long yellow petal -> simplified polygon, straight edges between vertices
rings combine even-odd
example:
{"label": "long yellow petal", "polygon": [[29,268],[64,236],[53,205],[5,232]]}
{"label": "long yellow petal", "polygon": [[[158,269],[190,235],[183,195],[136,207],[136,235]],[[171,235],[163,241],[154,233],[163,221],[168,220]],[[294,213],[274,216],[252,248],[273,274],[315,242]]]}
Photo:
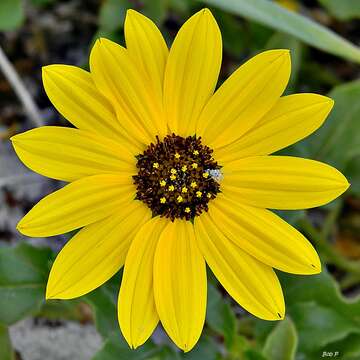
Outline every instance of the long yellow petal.
{"label": "long yellow petal", "polygon": [[153,270],[155,250],[161,233],[165,227],[168,221],[163,218],[156,217],[150,220],[139,229],[137,234],[132,242],[126,258],[123,276],[119,295],[118,306],[118,317],[121,330],[130,347],[135,348],[141,345],[147,340],[154,330],[159,320],[155,304],[153,288]]}
{"label": "long yellow petal", "polygon": [[132,201],[116,213],[105,219],[85,227],[70,239],[58,255],[52,267],[48,281],[46,295],[47,299],[69,299],[81,296],[93,290],[101,285],[109,279],[123,266],[130,244],[138,229],[141,225],[151,218],[151,213],[147,207],[142,203],[138,201]]}
{"label": "long yellow petal", "polygon": [[197,129],[197,134],[202,136],[206,144],[214,148],[222,147],[232,142],[240,137],[247,131],[256,125],[260,120],[276,103],[287,85],[291,69],[289,50],[271,50],[262,53],[249,60],[230,76],[221,86],[216,92],[205,107],[198,122]]}
{"label": "long yellow petal", "polygon": [[163,115],[160,99],[154,96],[153,89],[147,75],[134,63],[127,50],[121,46],[109,40],[103,38],[96,41],[92,49],[90,56],[90,64],[91,74],[97,87],[111,102],[115,110],[120,123],[125,130],[134,138],[147,145],[156,140],[156,135],[163,136],[166,134],[166,122]]}
{"label": "long yellow petal", "polygon": [[280,284],[275,273],[269,266],[262,263],[249,255],[239,247],[229,240],[223,234],[215,225],[208,214],[205,213],[200,216],[195,218],[194,224],[196,237],[196,241],[207,263],[214,274],[229,294],[237,302],[248,311],[261,319],[270,320],[278,320],[283,319],[285,311],[284,301]]}
{"label": "long yellow petal", "polygon": [[105,175],[96,175],[80,179],[67,185],[61,189],[52,193],[41,200],[28,212],[18,224],[17,229],[25,235],[35,237],[43,237],[61,234],[90,224],[105,218],[115,213],[126,203],[135,197],[135,188],[131,181],[131,177],[107,174]]}
{"label": "long yellow petal", "polygon": [[280,98],[273,108],[259,121],[259,123],[246,133],[237,141],[216,151],[216,160],[223,163],[245,157],[261,155],[267,155],[286,147],[306,137],[320,127],[333,107],[334,101],[327,97],[315,94],[296,94]]}
{"label": "long yellow petal", "polygon": [[203,9],[194,15],[182,26],[175,39],[170,50],[168,61],[166,66],[164,84],[164,103],[166,116],[169,122],[170,131],[182,136],[194,135],[195,131],[196,122],[203,108],[213,93],[216,85],[221,65],[222,51],[222,45],[221,34],[217,24],[211,13],[208,9]]}
{"label": "long yellow petal", "polygon": [[46,92],[50,100],[60,113],[77,128],[97,133],[101,135],[125,141],[122,135],[123,132],[120,127],[113,108],[106,98],[98,91],[91,77],[90,73],[75,66],[63,65],[51,65],[43,67],[42,72],[43,84]]}
{"label": "long yellow petal", "polygon": [[168,48],[158,28],[150,19],[136,11],[129,8],[126,15],[124,27],[126,46],[130,56],[135,62],[147,75],[157,97],[162,101],[163,84],[165,68],[168,55]]}
{"label": "long yellow petal", "polygon": [[231,162],[226,164],[223,169],[224,178],[221,185],[224,194],[240,202],[258,207],[278,209],[301,209],[314,207],[326,204],[341,195],[349,186],[345,177],[336,169],[326,164],[312,160],[293,157],[281,156],[260,156],[246,158]]}
{"label": "long yellow petal", "polygon": [[177,346],[187,352],[195,345],[199,338],[205,321],[207,279],[206,278],[206,269],[204,260],[195,242],[193,226],[190,222],[181,220],[175,220],[175,222],[170,222],[161,235],[156,249],[154,265],[154,291],[156,307],[161,321],[167,333]]}
{"label": "long yellow petal", "polygon": [[70,128],[50,126],[47,126],[31,130],[15,136],[11,138],[13,145],[18,156],[24,164],[34,171],[51,178],[66,181],[73,181],[87,176],[105,173],[125,173],[130,175],[136,173],[135,158],[126,147],[121,144],[103,136],[87,131]]}
{"label": "long yellow petal", "polygon": [[211,202],[209,209],[209,218],[218,229],[229,239],[249,254],[256,258],[260,261],[270,266],[286,272],[298,274],[315,274],[321,272],[321,266],[319,258],[315,250],[306,238],[294,228],[269,210],[253,207],[241,204],[221,194],[219,194],[215,201]]}

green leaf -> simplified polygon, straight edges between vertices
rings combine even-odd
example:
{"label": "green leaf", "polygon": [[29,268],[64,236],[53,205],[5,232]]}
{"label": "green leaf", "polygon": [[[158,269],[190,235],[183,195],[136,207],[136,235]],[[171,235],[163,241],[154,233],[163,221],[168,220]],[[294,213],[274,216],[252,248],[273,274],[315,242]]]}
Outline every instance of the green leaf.
{"label": "green leaf", "polygon": [[283,360],[291,360],[295,359],[296,350],[298,341],[297,334],[295,327],[293,323],[289,317],[287,317],[282,321],[280,321],[267,338],[265,344],[263,351],[265,356],[270,359]]}
{"label": "green leaf", "polygon": [[323,354],[323,352],[334,352],[332,353],[338,352],[342,360],[356,360],[360,358],[360,334],[352,334],[345,338],[339,341],[328,344],[322,349],[317,353]]}
{"label": "green leaf", "polygon": [[21,0],[0,0],[0,31],[6,31],[13,30],[19,27],[23,23],[24,19],[24,12],[23,5]]}
{"label": "green leaf", "polygon": [[208,283],[208,293],[207,308],[206,321],[209,326],[216,332],[224,337],[225,342],[228,348],[230,348],[233,346],[234,340],[236,333],[236,318],[234,313],[230,305],[227,300],[223,298],[217,289],[212,284]]}
{"label": "green leaf", "polygon": [[319,1],[330,13],[332,15],[336,18],[342,20],[349,20],[355,18],[360,18],[360,2],[355,0],[319,0]]}
{"label": "green leaf", "polygon": [[216,360],[218,357],[219,353],[219,349],[216,345],[216,344],[211,338],[206,336],[202,336],[199,341],[191,351],[187,353],[183,354],[181,358],[185,360],[200,360],[204,359],[209,360]]}
{"label": "green leaf", "polygon": [[143,6],[141,10],[142,13],[148,17],[158,25],[159,25],[164,21],[166,14],[168,1],[166,0],[144,0],[143,2]]}
{"label": "green leaf", "polygon": [[283,286],[286,303],[289,306],[301,302],[310,302],[314,301],[321,306],[326,307],[333,308],[337,313],[351,321],[355,319],[360,326],[360,297],[350,300],[341,295],[338,285],[325,269],[320,274],[308,276],[304,275],[293,275],[282,273],[279,274],[280,279]]}
{"label": "green leaf", "polygon": [[336,55],[355,62],[360,63],[360,49],[345,39],[330,30],[306,17],[290,11],[271,1],[265,0],[202,0],[208,5],[213,5],[222,9],[270,27],[277,30],[290,34],[310,45],[334,55]]}
{"label": "green leaf", "polygon": [[39,309],[43,303],[45,298],[44,296],[46,283],[49,270],[49,261],[52,257],[52,253],[50,249],[44,248],[36,248],[24,243],[14,247],[4,247],[0,248],[0,323],[10,325]]}
{"label": "green leaf", "polygon": [[154,344],[148,341],[143,345],[139,348],[135,350],[131,349],[122,337],[119,331],[119,333],[112,335],[105,343],[103,347],[91,360],[118,360],[122,359],[131,360],[143,360],[151,358],[158,353],[158,350]]}
{"label": "green leaf", "polygon": [[[344,173],[348,178],[349,182],[352,183],[354,178],[358,178],[360,169],[360,163],[358,160],[360,156],[360,129],[359,125],[360,111],[360,80],[356,80],[336,87],[327,95],[335,100],[335,105],[330,115],[322,127],[317,131],[315,135],[310,137],[304,142],[310,152],[310,156],[319,160],[324,161],[334,166]],[[354,190],[350,187],[350,191]]]}
{"label": "green leaf", "polygon": [[134,7],[130,0],[105,0],[102,4],[99,15],[99,27],[101,31],[107,33],[111,33],[118,29],[123,27],[124,22],[127,9]]}
{"label": "green leaf", "polygon": [[118,323],[117,310],[117,296],[120,288],[121,278],[121,271],[116,275],[105,284],[99,288],[90,293],[83,297],[83,300],[90,304],[92,306],[95,316],[95,321],[96,327],[98,331],[103,337],[103,338],[107,338],[114,334],[120,331]]}
{"label": "green leaf", "polygon": [[351,300],[345,298],[341,295],[337,284],[324,269],[321,274],[309,276],[295,276],[284,274],[280,274],[281,282],[283,286],[287,310],[294,322],[299,336],[299,352],[307,359],[318,359],[321,355],[322,349],[326,348],[331,351],[327,346],[332,343],[343,340],[352,333],[360,333],[360,298],[356,298]]}
{"label": "green leaf", "polygon": [[360,333],[360,328],[356,322],[344,317],[331,307],[323,307],[314,302],[310,302],[306,303],[299,303],[292,306],[290,311],[299,332],[299,351],[309,355],[313,354],[319,358],[321,358],[322,348],[331,343],[345,338],[347,336],[352,333]]}
{"label": "green leaf", "polygon": [[290,49],[291,59],[291,76],[287,88],[286,92],[288,93],[293,91],[294,87],[295,87],[298,76],[303,53],[303,46],[301,42],[293,36],[285,34],[280,32],[276,32],[269,40],[266,45],[266,49]]}
{"label": "green leaf", "polygon": [[3,360],[15,360],[15,355],[11,345],[11,343],[7,327],[0,325],[0,359]]}

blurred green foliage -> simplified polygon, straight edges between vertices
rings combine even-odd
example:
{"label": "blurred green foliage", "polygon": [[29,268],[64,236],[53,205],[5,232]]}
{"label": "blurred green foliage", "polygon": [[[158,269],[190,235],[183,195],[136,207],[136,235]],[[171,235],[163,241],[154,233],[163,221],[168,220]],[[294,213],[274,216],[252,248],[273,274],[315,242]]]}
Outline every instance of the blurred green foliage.
{"label": "blurred green foliage", "polygon": [[[313,360],[321,358],[324,353],[338,352],[342,360],[360,360],[360,298],[346,299],[339,291],[339,272],[351,285],[360,286],[360,263],[355,260],[350,260],[338,252],[328,240],[345,204],[344,197],[322,210],[323,219],[317,228],[308,212],[279,212],[283,217],[305,233],[319,251],[323,264],[323,273],[315,276],[300,276],[279,274],[284,292],[287,309],[286,319],[281,322],[266,322],[249,315],[235,304],[223,291],[210,272],[209,276],[206,324],[202,337],[196,347],[187,354],[178,351],[164,334],[148,341],[145,345],[136,350],[130,350],[120,333],[117,321],[117,295],[121,280],[121,272],[100,288],[77,301],[61,302],[55,301],[43,302],[48,273],[54,256],[53,250],[22,244],[12,247],[0,246],[0,360],[14,360],[8,334],[8,326],[29,315],[78,319],[78,303],[88,303],[93,310],[96,326],[105,343],[93,360],[174,360],[296,360]],[[216,6],[212,9],[222,31],[224,50],[223,78],[230,74],[245,58],[264,49],[277,48],[290,48],[292,58],[292,75],[287,92],[327,92],[335,101],[335,107],[325,124],[312,136],[286,149],[282,153],[321,160],[335,166],[347,176],[352,185],[348,193],[358,199],[360,195],[360,142],[359,129],[360,107],[360,80],[344,82],[332,66],[325,66],[312,55],[309,45],[341,58],[325,57],[326,61],[339,62],[344,66],[352,66],[343,59],[360,62],[360,50],[348,41],[299,13],[293,13],[268,0],[208,0],[201,2],[186,0],[148,0],[141,2],[140,10],[160,26],[166,39],[170,41],[178,25],[205,4]],[[103,0],[99,9],[97,20],[98,28],[94,37],[105,36],[121,42],[123,23],[127,9],[134,7],[134,2],[127,0]],[[23,3],[19,0],[0,0],[0,30],[15,30],[25,21]],[[349,0],[319,0],[326,15],[342,21],[360,17],[360,2]],[[32,6],[44,8],[57,0],[31,0]],[[326,269],[328,264],[331,274]]]}
{"label": "blurred green foliage", "polygon": [[349,20],[355,18],[360,18],[360,2],[355,0],[344,0],[338,1],[340,0],[318,0],[335,18],[342,20]]}
{"label": "blurred green foliage", "polygon": [[21,0],[2,0],[0,3],[0,31],[14,30],[21,25],[24,19],[24,14],[23,5]]}

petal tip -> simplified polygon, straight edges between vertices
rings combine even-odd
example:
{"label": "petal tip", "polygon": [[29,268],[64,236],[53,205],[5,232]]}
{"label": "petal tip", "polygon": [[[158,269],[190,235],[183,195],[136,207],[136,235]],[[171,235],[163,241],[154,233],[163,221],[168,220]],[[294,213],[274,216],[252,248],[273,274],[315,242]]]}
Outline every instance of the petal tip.
{"label": "petal tip", "polygon": [[138,18],[142,17],[143,18],[147,18],[147,17],[134,9],[128,8],[130,9],[127,9],[125,18],[125,22],[135,18],[137,17]]}
{"label": "petal tip", "polygon": [[321,263],[320,262],[317,264],[311,263],[310,265],[312,272],[309,274],[317,274],[321,273],[322,269],[321,267]]}
{"label": "petal tip", "polygon": [[14,144],[17,142],[18,142],[19,138],[19,134],[15,135],[12,136],[12,138],[11,136],[9,140]]}
{"label": "petal tip", "polygon": [[16,227],[16,228],[20,233],[24,235],[28,235],[26,231],[26,226],[27,228],[26,224],[24,224],[23,220],[24,219],[20,220]]}

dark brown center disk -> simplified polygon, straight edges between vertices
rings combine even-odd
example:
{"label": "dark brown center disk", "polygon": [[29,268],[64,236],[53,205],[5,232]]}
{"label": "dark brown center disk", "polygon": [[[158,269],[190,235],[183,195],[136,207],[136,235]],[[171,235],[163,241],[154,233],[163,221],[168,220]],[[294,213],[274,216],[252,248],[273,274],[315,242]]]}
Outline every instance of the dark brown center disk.
{"label": "dark brown center disk", "polygon": [[190,136],[186,138],[173,134],[166,136],[162,142],[157,138],[157,144],[150,144],[144,152],[136,156],[137,162],[138,174],[133,177],[137,190],[136,199],[141,200],[152,210],[153,216],[159,215],[169,217],[173,222],[176,218],[190,220],[208,209],[208,202],[220,192],[220,186],[217,180],[220,173],[220,167],[212,156],[213,150],[201,143],[201,138]]}

